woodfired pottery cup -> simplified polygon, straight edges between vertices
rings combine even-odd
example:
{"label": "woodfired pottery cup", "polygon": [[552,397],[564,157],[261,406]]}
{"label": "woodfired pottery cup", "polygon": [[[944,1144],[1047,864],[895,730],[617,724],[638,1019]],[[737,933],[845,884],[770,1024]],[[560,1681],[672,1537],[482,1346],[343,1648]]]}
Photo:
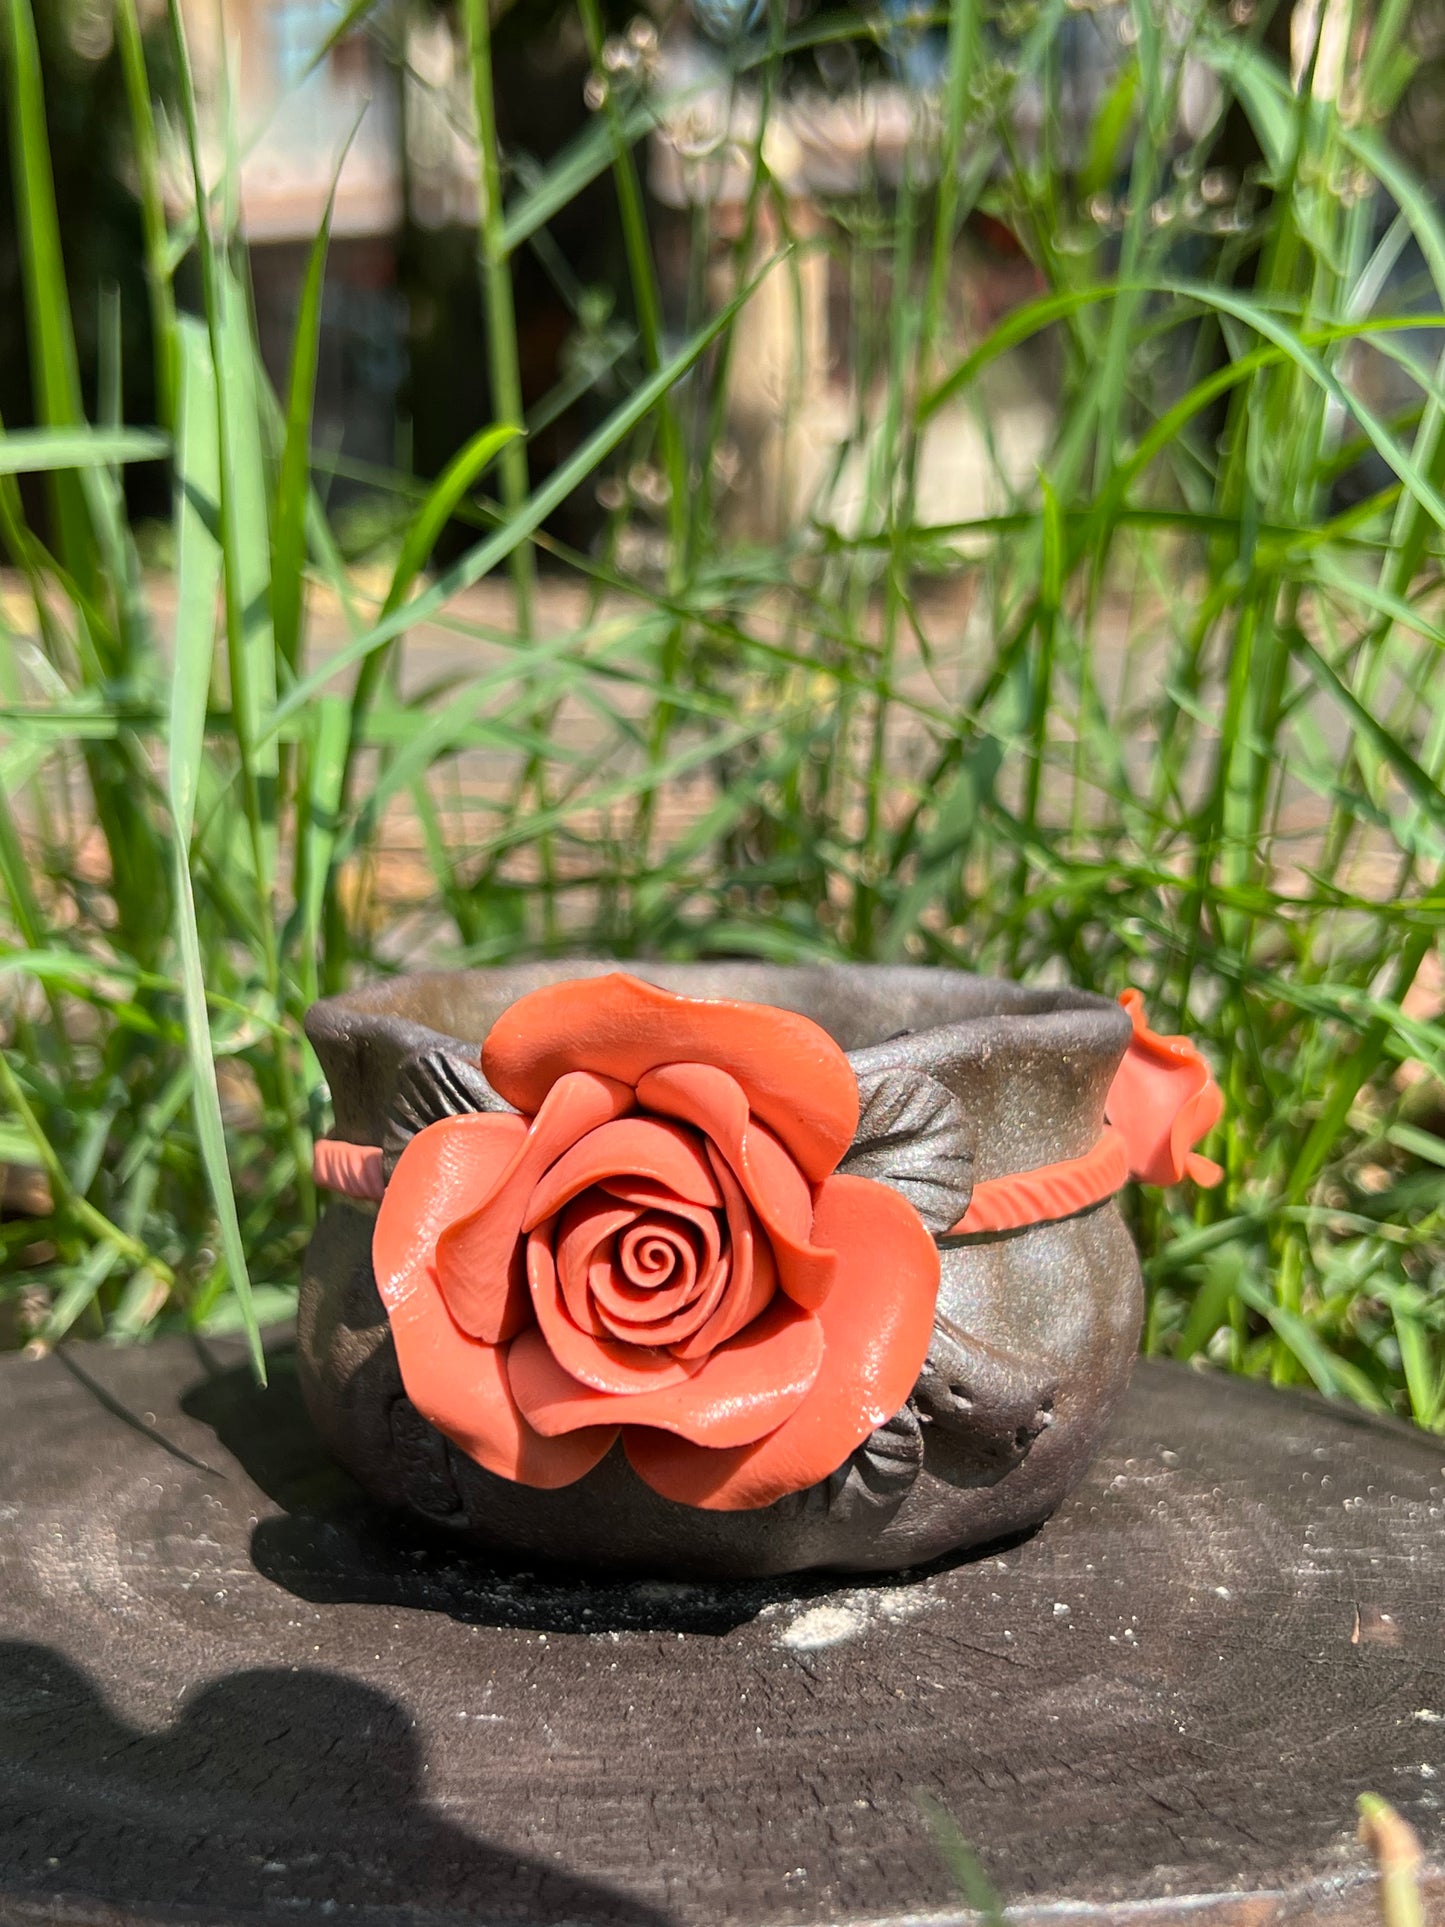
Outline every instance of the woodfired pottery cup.
{"label": "woodfired pottery cup", "polygon": [[[906,1402],[827,1475],[762,1507],[720,1511],[663,1497],[637,1474],[619,1442],[575,1482],[544,1490],[486,1470],[424,1417],[408,1393],[372,1262],[377,1192],[416,1133],[445,1116],[507,1108],[481,1077],[480,1049],[503,1011],[543,986],[610,977],[614,964],[567,960],[526,966],[400,976],[316,1004],[306,1024],[334,1098],[335,1132],[317,1151],[321,1181],[362,1194],[329,1200],[306,1257],[299,1309],[299,1358],[307,1406],[332,1452],[373,1497],[478,1547],[585,1566],[683,1576],[758,1577],[810,1568],[889,1571],[1007,1538],[1042,1522],[1081,1477],[1126,1387],[1137,1346],[1143,1305],[1139,1261],[1113,1195],[1126,1176],[1116,1113],[1133,1066],[1187,1079],[1189,1142],[1218,1118],[1218,1095],[1191,1045],[1149,1034],[1136,1011],[1077,990],[1033,988],[934,968],[855,965],[793,967],[744,962],[628,966],[635,977],[681,997],[768,1006],[810,1018],[846,1052],[861,1098],[858,1133],[838,1170],[879,1180],[907,1197],[938,1247],[938,1286],[926,1356]],[[1150,1169],[1131,1144],[1130,1169],[1160,1181],[1213,1171],[1192,1153],[1166,1154],[1183,1127],[1175,1118]]]}

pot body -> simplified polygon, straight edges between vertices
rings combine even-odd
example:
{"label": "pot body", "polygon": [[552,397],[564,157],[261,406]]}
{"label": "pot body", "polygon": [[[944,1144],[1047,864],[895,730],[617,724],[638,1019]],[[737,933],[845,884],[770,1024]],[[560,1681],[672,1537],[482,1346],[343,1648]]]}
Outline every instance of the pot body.
{"label": "pot body", "polygon": [[[674,1575],[757,1577],[808,1569],[895,1570],[1022,1533],[1044,1520],[1082,1475],[1126,1386],[1139,1339],[1143,1290],[1133,1244],[1115,1204],[1007,1233],[943,1240],[940,1292],[930,1356],[908,1405],[827,1480],[757,1511],[712,1512],[665,1501],[633,1474],[619,1446],[577,1484],[544,1492],[487,1473],[424,1420],[406,1396],[370,1261],[374,1207],[340,1198],[329,1203],[306,1257],[298,1322],[302,1384],[314,1421],[337,1457],[376,1498],[485,1548],[575,1564]],[[963,1101],[976,1182],[1083,1155],[1100,1137],[1106,1092],[1130,1039],[1130,1019],[1115,1005],[1076,991],[1042,990],[922,967],[738,964],[631,966],[635,974],[680,994],[776,1005],[811,1016],[850,1053],[862,1083],[881,1068],[934,1079]],[[406,1062],[431,1051],[471,1064],[499,1011],[540,984],[606,972],[611,964],[567,960],[538,966],[403,976],[315,1006],[307,1026],[332,1088],[338,1138],[381,1145]]]}

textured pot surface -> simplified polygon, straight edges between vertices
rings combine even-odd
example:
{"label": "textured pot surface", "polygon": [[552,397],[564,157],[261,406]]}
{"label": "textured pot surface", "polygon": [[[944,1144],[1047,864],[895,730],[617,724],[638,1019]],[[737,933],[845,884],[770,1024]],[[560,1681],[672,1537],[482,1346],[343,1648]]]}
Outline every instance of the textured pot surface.
{"label": "textured pot surface", "polygon": [[[710,1512],[666,1501],[640,1482],[618,1447],[582,1481],[555,1491],[534,1490],[487,1473],[424,1421],[406,1397],[370,1261],[374,1209],[345,1199],[330,1203],[306,1257],[299,1327],[303,1382],[313,1418],[339,1459],[377,1497],[485,1545],[571,1562],[682,1574],[760,1576],[808,1568],[897,1569],[1024,1531],[1046,1517],[1081,1476],[1127,1383],[1139,1336],[1143,1292],[1133,1244],[1112,1202],[1064,1220],[967,1240],[944,1240],[937,1318],[928,1362],[908,1405],[828,1480],[758,1511]],[[635,975],[679,994],[773,1005],[812,1017],[850,1054],[862,1088],[886,1071],[932,1080],[959,1099],[975,1183],[1084,1155],[1099,1140],[1106,1093],[1131,1037],[1130,1018],[1116,1005],[1077,991],[1033,989],[926,967],[722,965],[629,965]],[[406,1104],[408,1065],[438,1056],[464,1084],[495,1017],[538,985],[607,973],[614,964],[570,960],[526,967],[403,976],[315,1006],[307,1027],[332,1087],[338,1139],[385,1147]]]}

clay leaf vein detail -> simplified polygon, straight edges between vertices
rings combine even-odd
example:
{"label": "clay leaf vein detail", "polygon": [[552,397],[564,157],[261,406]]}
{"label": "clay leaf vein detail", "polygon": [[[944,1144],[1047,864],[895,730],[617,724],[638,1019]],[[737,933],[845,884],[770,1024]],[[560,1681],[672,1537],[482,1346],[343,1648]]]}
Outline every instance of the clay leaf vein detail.
{"label": "clay leaf vein detail", "polygon": [[914,1069],[886,1069],[859,1075],[860,1121],[855,1137],[839,1168],[842,1172],[888,1184],[906,1197],[932,1233],[943,1234],[965,1214],[973,1189],[973,1155],[969,1144],[970,1126],[963,1102],[939,1081]]}
{"label": "clay leaf vein detail", "polygon": [[458,1045],[454,1049],[438,1043],[412,1053],[399,1068],[395,1092],[387,1113],[383,1143],[384,1169],[389,1180],[396,1163],[411,1140],[427,1127],[447,1117],[483,1112],[510,1113],[514,1110],[492,1087],[475,1061]]}

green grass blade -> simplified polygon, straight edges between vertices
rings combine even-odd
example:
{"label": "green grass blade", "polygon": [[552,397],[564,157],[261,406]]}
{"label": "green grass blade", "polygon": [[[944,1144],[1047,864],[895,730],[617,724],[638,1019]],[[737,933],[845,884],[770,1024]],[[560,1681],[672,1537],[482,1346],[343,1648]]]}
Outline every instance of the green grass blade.
{"label": "green grass blade", "polygon": [[1437,1373],[1432,1361],[1426,1325],[1420,1316],[1397,1296],[1391,1300],[1390,1308],[1413,1419],[1421,1428],[1434,1429],[1441,1419],[1440,1386]]}
{"label": "green grass blade", "polygon": [[168,435],[152,431],[128,429],[93,430],[87,429],[60,430],[40,429],[36,430],[9,430],[0,435],[0,474],[13,475],[99,468],[162,459],[169,454],[171,445]]}
{"label": "green grass blade", "polygon": [[[617,130],[601,119],[593,121],[554,161],[541,179],[516,200],[504,219],[499,238],[504,253],[511,255],[612,165]],[[645,137],[655,125],[655,114],[648,105],[632,107],[622,121],[623,137],[631,143]]]}
{"label": "green grass blade", "polygon": [[1297,644],[1297,655],[1319,688],[1331,697],[1348,716],[1354,735],[1367,741],[1377,754],[1393,770],[1400,783],[1423,813],[1439,827],[1445,828],[1445,794],[1398,739],[1398,738],[1362,705],[1317,648],[1302,637]]}
{"label": "green grass blade", "polygon": [[334,676],[373,653],[414,624],[434,614],[463,589],[484,577],[537,529],[657,405],[658,401],[703,355],[724,330],[774,264],[770,261],[759,276],[724,306],[665,366],[636,389],[564,464],[560,465],[509,522],[434,582],[431,588],[342,647],[319,669],[303,679],[277,705],[268,734],[317,695]]}
{"label": "green grass blade", "polygon": [[449,520],[498,454],[522,433],[512,424],[500,424],[479,429],[445,467],[408,525],[382,609],[382,617],[389,617],[402,606],[417,576],[421,573]]}
{"label": "green grass blade", "polygon": [[216,1212],[228,1276],[241,1308],[254,1369],[264,1383],[265,1367],[225,1141],[206,995],[205,963],[197,923],[189,850],[204,751],[206,711],[214,657],[217,602],[224,572],[224,558],[215,531],[215,514],[222,487],[217,380],[206,331],[197,322],[181,322],[180,432],[177,461],[178,602],[168,748],[168,778],[173,824],[172,846],[186,1041],[191,1068],[193,1109],[200,1151]]}
{"label": "green grass blade", "polygon": [[177,597],[169,722],[168,786],[174,836],[179,845],[188,846],[193,829],[212,677],[218,601],[222,584],[223,558],[218,536],[221,485],[214,371],[204,326],[188,316],[179,321],[181,411],[176,464],[176,510]]}
{"label": "green grass blade", "polygon": [[303,81],[317,71],[341,43],[364,26],[372,14],[382,6],[384,0],[350,0],[341,17],[319,43],[310,57],[301,77]]}
{"label": "green grass blade", "polygon": [[918,1803],[950,1876],[974,1913],[980,1927],[1008,1927],[1002,1900],[988,1877],[978,1856],[947,1809],[931,1794],[919,1794]]}
{"label": "green grass blade", "polygon": [[323,696],[313,705],[306,719],[308,730],[305,782],[298,799],[296,888],[299,966],[307,1002],[314,1001],[320,992],[319,959],[326,887],[335,848],[347,752],[351,741],[350,706],[341,696]]}
{"label": "green grass blade", "polygon": [[166,261],[167,228],[159,142],[136,0],[116,0],[116,33],[126,93],[138,183],[145,248],[145,269],[150,307],[159,419],[169,428],[175,422],[176,354],[176,305]]}
{"label": "green grass blade", "polygon": [[1331,1352],[1302,1315],[1277,1302],[1258,1281],[1241,1274],[1236,1282],[1237,1293],[1269,1323],[1323,1395],[1334,1398],[1348,1398],[1375,1411],[1388,1411],[1388,1403],[1365,1375],[1347,1361]]}
{"label": "green grass blade", "polygon": [[226,462],[222,474],[222,523],[228,595],[228,638],[235,726],[248,755],[257,787],[260,824],[267,847],[260,875],[268,886],[274,871],[277,758],[274,747],[263,740],[263,723],[274,705],[276,693],[276,655],[269,600],[270,569],[264,435],[257,391],[257,368],[247,296],[234,270],[225,262],[220,277],[221,411]]}
{"label": "green grass blade", "polygon": [[[83,420],[80,377],[61,242],[47,130],[39,52],[30,0],[6,0],[9,45],[7,62],[12,185],[15,196],[22,280],[28,324],[37,419],[51,428],[78,426]],[[60,472],[51,484],[63,559],[82,587],[93,590],[94,572],[84,500],[72,476]]]}
{"label": "green grass blade", "polygon": [[311,488],[310,465],[312,419],[319,358],[323,294],[332,223],[340,177],[360,122],[358,118],[344,144],[335,168],[322,220],[310,247],[295,324],[285,410],[285,428],[271,521],[270,601],[276,657],[293,675],[299,663],[307,554],[307,527]]}
{"label": "green grass blade", "polygon": [[[486,325],[486,346],[493,412],[504,422],[522,431],[525,415],[522,390],[520,352],[510,259],[503,235],[502,166],[496,111],[490,0],[460,0],[472,82],[472,100],[479,156],[477,250]],[[535,554],[525,538],[511,548],[508,555],[513,584],[519,634],[532,634],[535,590]],[[514,438],[504,448],[501,469],[501,493],[507,516],[515,522],[528,493],[528,464],[524,443]]]}

